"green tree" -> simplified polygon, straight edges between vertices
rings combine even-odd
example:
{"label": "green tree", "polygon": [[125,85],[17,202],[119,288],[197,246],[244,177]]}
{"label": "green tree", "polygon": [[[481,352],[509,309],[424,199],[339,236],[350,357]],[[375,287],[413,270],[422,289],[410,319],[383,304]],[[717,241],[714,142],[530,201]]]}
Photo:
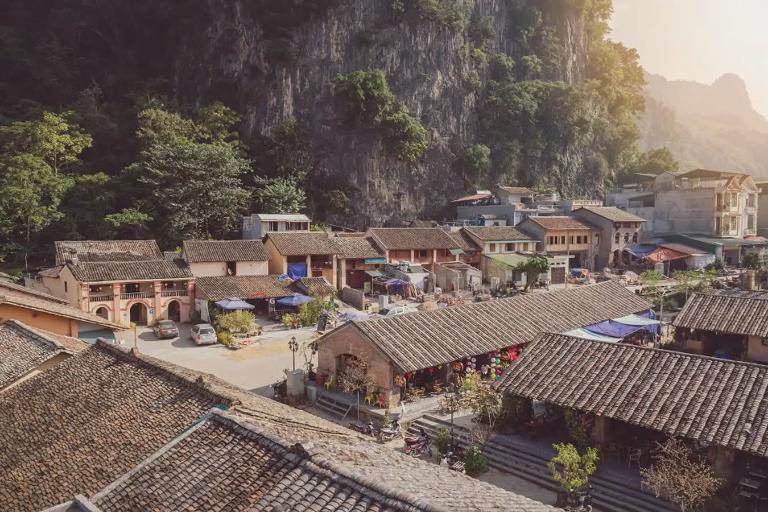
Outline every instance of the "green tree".
{"label": "green tree", "polygon": [[415,161],[421,157],[426,151],[429,145],[429,140],[427,131],[418,120],[411,116],[406,107],[401,107],[400,109],[386,116],[383,122],[384,136],[384,142],[389,151],[397,158],[404,161],[411,162]]}
{"label": "green tree", "polygon": [[141,111],[138,115],[138,127],[136,133],[137,140],[141,149],[146,149],[156,144],[166,144],[186,142],[199,142],[205,135],[205,131],[192,120],[183,117],[179,114],[160,107],[153,107]]}
{"label": "green tree", "polygon": [[204,138],[211,142],[216,142],[234,144],[237,148],[241,144],[237,130],[237,127],[240,121],[240,115],[230,108],[219,102],[215,102],[202,108],[199,113],[197,124],[202,129]]}
{"label": "green tree", "polygon": [[150,214],[142,212],[136,208],[125,208],[118,212],[109,214],[104,217],[104,221],[110,231],[110,236],[117,238],[132,239],[140,239],[146,237],[149,233],[148,225],[154,219]]}
{"label": "green tree", "polygon": [[216,317],[216,322],[218,327],[231,333],[246,334],[252,330],[256,325],[256,320],[255,316],[252,312],[243,310],[238,310],[227,313],[221,314]]}
{"label": "green tree", "polygon": [[560,443],[552,445],[557,450],[557,455],[548,461],[547,466],[553,478],[561,487],[565,492],[570,493],[581,489],[587,485],[589,477],[596,471],[599,458],[598,451],[590,447],[585,450],[584,454],[580,454],[577,448],[571,444]]}
{"label": "green tree", "polygon": [[386,77],[383,71],[378,69],[368,71],[358,70],[346,75],[337,75],[334,79],[334,94],[339,98],[344,101],[349,120],[355,123],[359,122],[370,125],[382,121],[385,115],[390,109],[395,99],[389,88]]}
{"label": "green tree", "polygon": [[481,181],[487,174],[491,166],[491,151],[489,147],[483,144],[475,144],[466,148],[462,157],[462,166],[464,170],[465,181],[471,184],[475,184]]}
{"label": "green tree", "polygon": [[25,269],[28,267],[28,258],[32,243],[32,236],[62,217],[59,207],[64,194],[74,183],[68,176],[58,175],[46,161],[29,153],[0,157],[0,240],[23,240]]}
{"label": "green tree", "polygon": [[272,180],[265,180],[260,188],[257,189],[256,194],[260,211],[267,213],[286,214],[299,212],[305,208],[306,196],[303,190],[301,190],[293,180],[286,178],[277,178]]}
{"label": "green tree", "polygon": [[237,228],[240,215],[244,212],[250,194],[242,187],[241,178],[249,168],[247,161],[230,145],[211,143],[196,143],[184,140],[176,140],[168,143],[154,144],[142,152],[141,159],[132,171],[136,173],[154,207],[153,217],[162,223],[158,226],[163,239],[169,243],[177,243],[186,238],[212,238],[221,237]]}
{"label": "green tree", "polygon": [[543,256],[533,256],[515,266],[513,270],[516,272],[524,273],[526,277],[525,291],[527,291],[531,284],[537,281],[540,274],[549,272],[549,260]]}
{"label": "green tree", "polygon": [[61,169],[78,161],[80,153],[91,145],[92,139],[90,135],[81,130],[77,124],[70,121],[72,113],[57,114],[49,112],[43,112],[39,120],[29,121],[17,121],[5,126],[0,126],[0,146],[6,154],[24,155],[31,155],[40,159],[52,168],[54,175],[58,175]]}

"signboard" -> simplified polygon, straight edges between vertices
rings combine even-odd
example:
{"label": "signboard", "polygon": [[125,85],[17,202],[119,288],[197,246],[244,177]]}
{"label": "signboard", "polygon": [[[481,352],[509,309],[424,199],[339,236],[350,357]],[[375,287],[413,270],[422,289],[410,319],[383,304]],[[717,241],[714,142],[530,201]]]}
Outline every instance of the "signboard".
{"label": "signboard", "polygon": [[317,331],[320,332],[324,331],[326,329],[328,320],[328,315],[327,313],[323,313],[320,317],[318,322]]}
{"label": "signboard", "polygon": [[253,293],[255,294],[251,294],[246,298],[251,299],[263,299],[265,298],[265,294],[263,293]]}

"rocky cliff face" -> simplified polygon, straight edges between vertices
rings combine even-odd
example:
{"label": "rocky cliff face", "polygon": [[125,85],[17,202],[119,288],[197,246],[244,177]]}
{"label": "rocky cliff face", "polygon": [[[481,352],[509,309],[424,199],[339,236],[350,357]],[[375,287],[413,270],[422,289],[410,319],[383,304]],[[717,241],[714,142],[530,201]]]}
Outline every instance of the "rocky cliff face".
{"label": "rocky cliff face", "polygon": [[[464,147],[475,142],[477,130],[477,107],[480,93],[468,91],[467,78],[476,68],[482,82],[487,81],[487,71],[475,67],[468,51],[467,31],[457,31],[442,23],[411,16],[396,16],[389,0],[359,0],[337,3],[296,25],[276,30],[265,21],[264,12],[247,0],[209,0],[196,16],[195,26],[181,35],[182,44],[174,63],[174,88],[186,101],[200,104],[213,100],[224,100],[243,114],[243,131],[247,134],[267,134],[284,119],[294,116],[307,130],[314,160],[310,186],[321,187],[331,184],[348,192],[353,213],[333,216],[326,220],[356,226],[391,224],[404,219],[439,216],[447,201],[464,191],[465,185],[461,179],[455,179],[451,170]],[[336,74],[375,68],[384,69],[393,93],[429,131],[431,144],[425,156],[413,163],[398,161],[385,153],[378,131],[345,127],[333,96],[332,80]],[[547,7],[545,13],[561,41],[560,64],[550,78],[572,82],[583,79],[586,59],[585,39],[579,17],[560,0],[537,2]],[[495,29],[489,51],[502,51],[518,59],[514,14],[522,1],[478,0],[471,3],[471,16],[492,16]],[[569,152],[564,159],[582,158]]]}

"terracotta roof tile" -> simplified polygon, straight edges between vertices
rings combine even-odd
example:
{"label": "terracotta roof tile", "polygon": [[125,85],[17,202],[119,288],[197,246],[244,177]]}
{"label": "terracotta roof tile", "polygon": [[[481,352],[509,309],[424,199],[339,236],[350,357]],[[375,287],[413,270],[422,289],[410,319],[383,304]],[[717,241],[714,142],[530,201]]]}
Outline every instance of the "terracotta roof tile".
{"label": "terracotta roof tile", "polygon": [[385,253],[377,245],[371,237],[361,236],[354,237],[352,236],[345,236],[343,237],[337,237],[333,240],[339,248],[339,256],[343,258],[354,259],[374,258],[383,257]]}
{"label": "terracotta roof tile", "polygon": [[465,252],[472,252],[481,251],[482,249],[468,233],[462,228],[462,229],[456,231],[452,231],[448,233]]}
{"label": "terracotta roof tile", "polygon": [[315,255],[332,255],[340,253],[340,248],[334,239],[324,232],[271,232],[266,235],[266,238],[272,241],[280,254],[286,256]]}
{"label": "terracotta roof tile", "polygon": [[638,216],[613,206],[607,207],[583,207],[574,211],[584,210],[614,222],[645,222],[646,220]]}
{"label": "terracotta roof tile", "polygon": [[406,250],[413,249],[417,250],[440,249],[456,249],[460,248],[459,244],[445,231],[440,228],[370,228],[369,231],[379,245],[386,250]]}
{"label": "terracotta roof tile", "polygon": [[297,288],[300,293],[308,294],[312,296],[320,297],[332,295],[336,293],[336,288],[332,285],[323,277],[303,277],[295,281],[291,287],[293,288]]}
{"label": "terracotta roof tile", "polygon": [[183,243],[183,251],[187,261],[191,263],[204,262],[245,261],[267,261],[269,257],[263,244],[260,240],[185,240]]}
{"label": "terracotta roof tile", "polygon": [[628,423],[663,432],[669,435],[703,441],[763,456],[768,456],[768,366],[712,358],[665,350],[640,347],[626,344],[593,341],[553,334],[543,334],[507,370],[497,388],[512,394],[597,414]]}
{"label": "terracotta roof tile", "polygon": [[35,369],[48,360],[62,353],[75,353],[87,347],[86,343],[76,339],[30,328],[21,322],[13,320],[9,320],[0,325],[0,388],[7,386]]}
{"label": "terracotta roof tile", "polygon": [[[602,321],[648,310],[650,304],[617,282],[608,282],[552,292],[527,294],[511,298],[464,305],[424,312],[346,324],[338,329],[357,329],[404,371],[412,371],[450,362],[464,357],[477,355],[509,346],[528,343],[542,332],[551,331],[563,332]],[[331,331],[323,338],[332,337],[335,331]],[[323,337],[319,343],[322,351]]]}
{"label": "terracotta roof tile", "polygon": [[161,259],[163,255],[155,240],[86,240],[82,241],[55,241],[56,259],[56,265],[64,265],[73,253],[77,255],[77,259],[81,262],[122,261],[133,261],[138,260]]}
{"label": "terracotta roof tile", "polygon": [[[593,230],[594,228],[579,220],[571,217],[563,216],[538,216],[527,218],[523,223],[531,222],[536,224],[547,230]],[[525,225],[520,225],[523,230]]]}
{"label": "terracotta roof tile", "polygon": [[191,278],[192,274],[187,266],[180,260],[170,261],[162,257],[161,259],[140,261],[114,261],[69,263],[68,267],[76,279],[81,282],[100,282],[146,280]]}
{"label": "terracotta roof tile", "polygon": [[289,287],[290,281],[282,282],[274,274],[265,276],[222,276],[202,277],[196,278],[196,288],[201,296],[210,300],[220,300],[228,298],[273,298],[284,297],[294,293]]}
{"label": "terracotta roof tile", "polygon": [[499,242],[508,241],[519,241],[533,240],[530,236],[511,226],[489,226],[485,227],[467,227],[463,228],[466,232],[482,241],[495,241]]}
{"label": "terracotta roof tile", "polygon": [[676,327],[737,334],[758,336],[768,338],[768,292],[730,291],[709,291],[711,292],[697,293],[692,296],[672,324]]}
{"label": "terracotta roof tile", "polygon": [[529,188],[525,187],[500,186],[499,189],[511,194],[530,195],[533,193]]}

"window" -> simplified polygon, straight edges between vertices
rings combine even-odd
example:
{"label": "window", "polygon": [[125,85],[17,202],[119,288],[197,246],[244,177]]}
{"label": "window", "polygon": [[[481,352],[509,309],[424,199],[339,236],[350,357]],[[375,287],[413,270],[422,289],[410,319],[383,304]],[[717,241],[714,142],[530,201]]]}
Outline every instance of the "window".
{"label": "window", "polygon": [[230,261],[231,262],[226,262],[226,274],[232,276],[236,275],[236,262]]}
{"label": "window", "polygon": [[514,252],[515,250],[515,244],[513,243],[507,243],[506,246],[505,250],[508,252]]}
{"label": "window", "polygon": [[421,258],[426,258],[428,254],[428,251],[426,250],[419,250],[417,253],[418,257]]}
{"label": "window", "polygon": [[629,241],[629,233],[624,233],[624,243],[628,243]]}
{"label": "window", "polygon": [[618,244],[620,241],[620,234],[621,233],[617,232],[615,234],[615,239],[614,239],[616,244]]}
{"label": "window", "polygon": [[496,252],[496,245],[495,243],[491,243],[490,245],[489,243],[489,252],[493,253]]}
{"label": "window", "polygon": [[636,232],[634,233],[633,234],[632,239],[633,243],[637,243],[638,241],[638,233]]}
{"label": "window", "polygon": [[748,219],[747,225],[747,229],[750,230],[754,230],[755,228],[755,216],[753,215],[749,215],[747,219]]}
{"label": "window", "polygon": [[559,242],[563,245],[567,244],[566,243],[566,236],[561,236],[560,239],[561,237],[561,242]]}
{"label": "window", "polygon": [[269,221],[268,224],[268,231],[276,232],[279,231],[279,223],[276,221]]}
{"label": "window", "polygon": [[68,285],[67,281],[64,281],[64,290],[66,294],[68,291]]}
{"label": "window", "polygon": [[574,238],[573,236],[569,236],[569,244],[573,244],[574,242]]}

